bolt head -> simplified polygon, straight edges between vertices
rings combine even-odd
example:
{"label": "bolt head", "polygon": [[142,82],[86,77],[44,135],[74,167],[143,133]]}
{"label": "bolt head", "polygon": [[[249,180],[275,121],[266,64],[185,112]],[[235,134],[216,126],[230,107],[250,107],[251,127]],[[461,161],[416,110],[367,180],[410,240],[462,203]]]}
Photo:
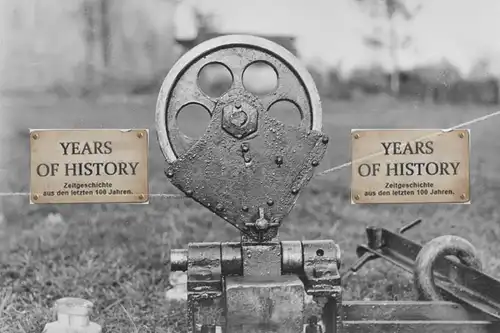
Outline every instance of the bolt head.
{"label": "bolt head", "polygon": [[257,131],[258,111],[256,107],[246,102],[240,103],[238,108],[236,102],[235,102],[223,106],[222,111],[222,127],[226,132],[239,139],[243,138]]}
{"label": "bolt head", "polygon": [[260,230],[264,230],[268,229],[269,225],[269,222],[265,219],[261,219],[259,218],[255,223],[256,228]]}
{"label": "bolt head", "polygon": [[248,118],[247,114],[244,112],[239,110],[231,114],[230,119],[230,121],[233,125],[237,127],[241,127],[247,122]]}

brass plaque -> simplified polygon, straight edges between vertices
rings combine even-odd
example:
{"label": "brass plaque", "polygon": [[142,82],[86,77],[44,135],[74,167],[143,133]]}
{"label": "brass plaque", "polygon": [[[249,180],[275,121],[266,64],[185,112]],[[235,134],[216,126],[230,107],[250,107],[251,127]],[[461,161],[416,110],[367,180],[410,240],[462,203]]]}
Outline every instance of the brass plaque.
{"label": "brass plaque", "polygon": [[30,187],[30,203],[147,203],[149,199],[148,174],[148,161],[149,133],[147,129],[136,129],[132,130],[110,129],[46,130],[30,130],[30,145],[31,155],[30,168],[31,172]]}
{"label": "brass plaque", "polygon": [[470,203],[470,183],[469,170],[470,148],[470,134],[468,130],[402,130],[353,130],[351,134],[352,166],[351,198],[353,203],[374,204],[379,203]]}

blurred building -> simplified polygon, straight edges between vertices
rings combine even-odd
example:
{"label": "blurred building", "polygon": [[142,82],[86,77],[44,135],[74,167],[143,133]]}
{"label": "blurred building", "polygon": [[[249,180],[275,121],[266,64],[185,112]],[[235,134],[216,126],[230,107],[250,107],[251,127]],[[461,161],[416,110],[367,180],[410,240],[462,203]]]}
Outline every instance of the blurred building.
{"label": "blurred building", "polygon": [[[173,7],[171,1],[157,0],[121,0],[117,1],[75,0],[70,1],[52,0],[35,1],[31,0],[0,0],[0,91],[37,91],[41,92],[66,90],[70,93],[80,91],[82,87],[93,86],[101,87],[104,76],[108,81],[107,87],[116,90],[126,90],[140,81],[153,81],[156,76],[163,77],[175,60],[172,54],[172,23]],[[104,3],[108,4],[106,12],[102,11]]]}
{"label": "blurred building", "polygon": [[177,44],[178,44],[185,49],[190,49],[195,45],[197,40],[198,40],[201,22],[195,5],[190,1],[176,1],[176,4],[173,18],[174,26],[174,38]]}
{"label": "blurred building", "polygon": [[[236,34],[252,34],[272,40],[299,56],[303,62],[314,65],[317,76],[328,91],[327,85],[340,80],[335,76],[347,77],[358,70],[380,66],[388,70],[390,62],[387,48],[375,49],[367,47],[363,37],[374,30],[371,20],[354,0],[315,0],[314,3],[300,0],[168,0],[75,0],[71,1],[51,0],[0,0],[0,91],[67,91],[71,93],[92,87],[101,92],[103,85],[112,90],[129,92],[138,85],[156,88],[178,56],[175,52],[176,44],[186,50],[205,40],[219,35]],[[441,0],[426,2],[421,13],[403,32],[414,39],[409,48],[399,52],[399,69],[406,73],[421,67],[433,66],[445,59],[458,68],[463,78],[485,81],[500,77],[500,43],[495,43],[500,26],[500,0]],[[429,73],[407,81],[423,80],[446,81],[441,69],[434,69]],[[369,73],[367,86],[379,85]]]}
{"label": "blurred building", "polygon": [[201,13],[196,3],[190,0],[178,0],[176,6],[174,17],[174,27],[175,39],[178,45],[181,46],[184,52],[198,44],[210,39],[224,35],[239,34],[249,34],[262,37],[272,41],[282,46],[288,50],[293,54],[297,56],[296,37],[290,34],[268,34],[256,33],[252,31],[240,32],[222,31],[210,21],[210,16],[205,13]]}

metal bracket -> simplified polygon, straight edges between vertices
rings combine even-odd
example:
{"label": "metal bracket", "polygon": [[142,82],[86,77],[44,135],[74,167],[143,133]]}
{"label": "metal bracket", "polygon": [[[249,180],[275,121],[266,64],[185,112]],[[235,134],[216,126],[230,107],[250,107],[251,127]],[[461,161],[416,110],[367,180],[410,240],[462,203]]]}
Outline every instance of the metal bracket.
{"label": "metal bracket", "polygon": [[[467,266],[448,257],[437,257],[425,261],[426,264],[432,264],[431,271],[434,275],[434,282],[439,294],[446,299],[462,304],[472,311],[478,311],[491,320],[500,321],[500,281],[472,267]],[[370,227],[366,229],[368,241],[367,245],[359,245],[357,249],[358,260],[343,277],[346,278],[369,261],[380,258],[390,262],[408,272],[413,273],[422,271],[424,267],[415,265],[424,248],[428,246],[434,247],[436,243],[432,241],[424,247],[400,235],[404,232],[419,224],[422,220],[417,220],[406,227],[395,233],[383,228]],[[454,236],[442,236],[448,239]],[[442,299],[427,299],[437,301]],[[443,238],[439,243],[443,244]]]}

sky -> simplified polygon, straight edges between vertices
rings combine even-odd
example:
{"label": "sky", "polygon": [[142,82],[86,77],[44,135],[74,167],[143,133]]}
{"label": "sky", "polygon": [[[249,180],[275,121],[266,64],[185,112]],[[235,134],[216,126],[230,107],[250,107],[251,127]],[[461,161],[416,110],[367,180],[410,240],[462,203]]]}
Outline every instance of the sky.
{"label": "sky", "polygon": [[[221,32],[240,32],[260,34],[292,34],[298,37],[297,43],[301,57],[307,62],[322,62],[331,66],[338,66],[344,72],[360,66],[368,66],[376,62],[388,67],[391,63],[387,51],[372,51],[363,44],[362,37],[375,31],[379,28],[383,36],[387,36],[384,29],[384,21],[379,22],[369,18],[367,11],[353,0],[191,0],[205,11],[215,13],[216,23]],[[411,35],[414,41],[409,48],[399,54],[400,67],[406,68],[421,64],[436,62],[446,59],[459,68],[464,74],[468,73],[473,65],[483,56],[491,61],[491,71],[500,76],[500,0],[405,0],[412,9],[421,2],[422,8],[412,22],[396,21],[401,36]],[[365,0],[374,2],[379,0]]]}

